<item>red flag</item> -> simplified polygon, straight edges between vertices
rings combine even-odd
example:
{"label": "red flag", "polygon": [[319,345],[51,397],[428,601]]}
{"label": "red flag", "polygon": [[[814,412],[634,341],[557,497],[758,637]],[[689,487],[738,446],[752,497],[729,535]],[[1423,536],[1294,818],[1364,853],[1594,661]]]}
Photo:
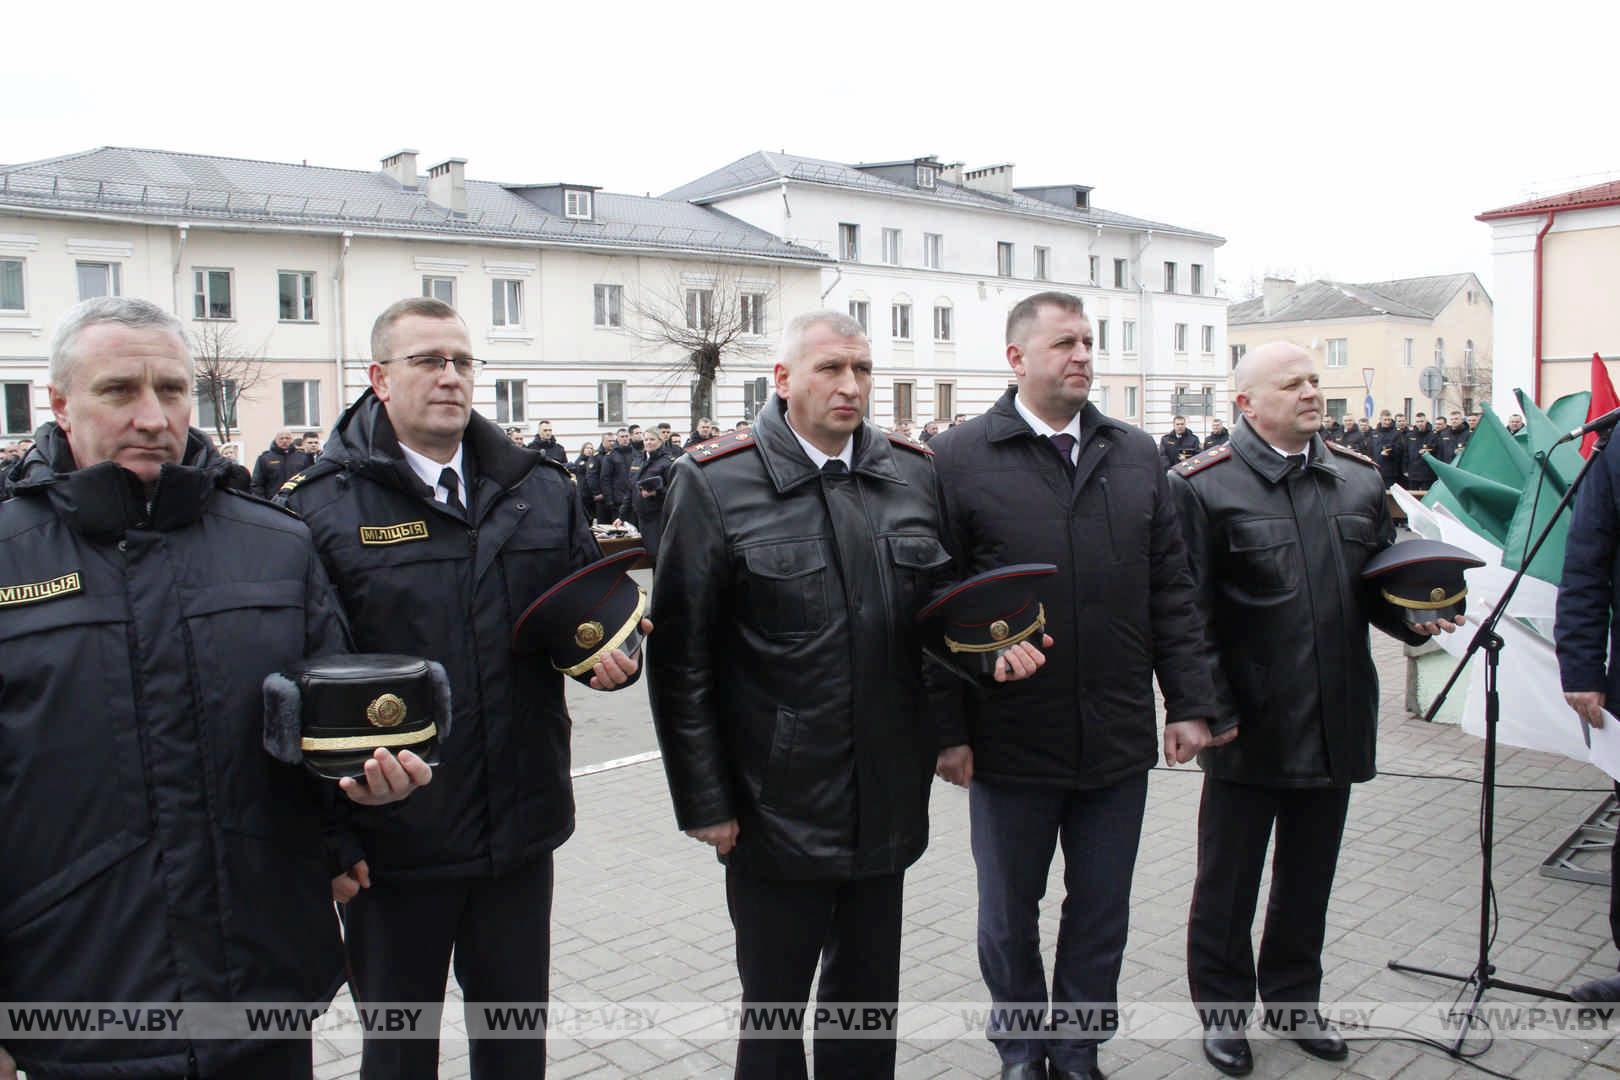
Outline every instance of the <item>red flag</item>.
{"label": "red flag", "polygon": [[[1591,395],[1587,418],[1588,423],[1620,406],[1620,401],[1600,354],[1595,352],[1592,359],[1591,374]],[[1599,432],[1592,432],[1583,437],[1580,451],[1583,457],[1590,457],[1599,437]]]}

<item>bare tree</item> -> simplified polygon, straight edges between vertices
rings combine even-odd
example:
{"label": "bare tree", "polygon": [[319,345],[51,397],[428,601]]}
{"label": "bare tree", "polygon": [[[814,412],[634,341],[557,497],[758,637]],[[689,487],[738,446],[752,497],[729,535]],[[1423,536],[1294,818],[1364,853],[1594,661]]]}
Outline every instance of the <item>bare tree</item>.
{"label": "bare tree", "polygon": [[775,288],[762,281],[744,277],[740,267],[724,264],[711,264],[695,268],[672,268],[659,286],[630,300],[629,307],[636,320],[631,332],[647,348],[676,354],[668,373],[671,383],[689,379],[690,430],[696,430],[700,418],[714,415],[714,380],[726,362],[769,354],[770,342],[764,335]]}
{"label": "bare tree", "polygon": [[212,406],[215,434],[220,445],[228,441],[237,417],[238,402],[245,397],[251,400],[251,391],[265,378],[265,361],[258,351],[240,346],[235,341],[234,329],[229,323],[205,322],[190,334],[196,386],[199,403],[206,401]]}

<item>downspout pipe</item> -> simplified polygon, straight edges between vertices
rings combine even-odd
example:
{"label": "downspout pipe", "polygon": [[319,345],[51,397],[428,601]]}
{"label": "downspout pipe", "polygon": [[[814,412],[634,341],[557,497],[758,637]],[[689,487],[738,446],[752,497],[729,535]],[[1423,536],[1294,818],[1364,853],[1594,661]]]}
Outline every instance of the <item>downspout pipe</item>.
{"label": "downspout pipe", "polygon": [[1533,334],[1533,370],[1532,374],[1533,400],[1540,407],[1542,398],[1543,346],[1544,238],[1550,230],[1558,213],[1558,209],[1553,209],[1548,212],[1546,221],[1536,235],[1534,253]]}
{"label": "downspout pipe", "polygon": [[177,317],[182,314],[181,302],[181,275],[190,227],[190,223],[179,223],[177,227],[177,241],[172,272],[173,311]]}

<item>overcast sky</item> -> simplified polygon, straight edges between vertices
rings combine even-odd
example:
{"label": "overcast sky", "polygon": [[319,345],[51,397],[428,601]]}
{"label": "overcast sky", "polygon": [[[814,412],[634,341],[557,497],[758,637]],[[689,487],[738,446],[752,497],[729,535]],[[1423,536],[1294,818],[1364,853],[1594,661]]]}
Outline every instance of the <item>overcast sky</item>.
{"label": "overcast sky", "polygon": [[1252,277],[1277,270],[1350,281],[1473,270],[1490,286],[1489,232],[1473,215],[1527,197],[1620,177],[1620,3],[1547,0],[1535,5],[1367,0],[1354,4],[1229,2],[954,4],[557,2],[531,5],[464,0],[429,3],[14,3],[7,10],[0,162],[21,162],[111,144],[366,169],[404,146],[422,151],[422,166],[460,155],[475,180],[589,182],[614,191],[657,194],[760,148],[853,162],[935,155],[974,166],[1013,161],[1018,185],[1076,182],[1094,186],[1094,206],[1222,234],[1216,274],[1239,297]]}

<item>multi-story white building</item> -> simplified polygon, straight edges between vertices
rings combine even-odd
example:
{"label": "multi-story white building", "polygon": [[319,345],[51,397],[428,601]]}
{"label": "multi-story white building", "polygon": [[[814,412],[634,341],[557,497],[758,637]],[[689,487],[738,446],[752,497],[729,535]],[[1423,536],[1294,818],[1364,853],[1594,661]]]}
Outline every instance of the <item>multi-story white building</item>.
{"label": "multi-story white building", "polygon": [[1094,325],[1097,347],[1094,401],[1108,414],[1157,431],[1169,430],[1172,414],[1185,412],[1195,430],[1207,430],[1207,414],[1224,411],[1229,372],[1225,364],[1226,300],[1215,296],[1214,250],[1224,242],[1219,236],[1111,212],[1091,205],[1091,189],[1077,184],[1015,188],[1011,164],[970,170],[931,157],[855,165],[759,151],[667,193],[664,198],[718,208],[793,244],[822,251],[836,260],[821,270],[823,302],[860,318],[872,338],[877,375],[873,416],[886,426],[901,416],[919,423],[986,409],[1011,381],[1003,344],[1006,312],[1022,298],[1056,288],[1082,296]]}
{"label": "multi-story white building", "polygon": [[[702,318],[715,294],[734,294],[745,313],[752,356],[727,361],[720,374],[712,415],[726,424],[753,414],[766,391],[773,346],[787,317],[819,305],[825,256],[707,207],[677,200],[610,194],[584,184],[503,184],[466,180],[466,162],[453,157],[419,174],[415,150],[392,154],[373,172],[112,148],[0,168],[0,436],[25,436],[49,417],[46,383],[50,331],[64,310],[83,297],[113,293],[146,297],[173,311],[196,333],[224,337],[231,348],[263,360],[258,385],[243,392],[232,429],[251,458],[281,428],[326,430],[366,386],[370,327],[377,313],[401,296],[432,295],[452,302],[469,322],[476,353],[490,362],[476,391],[476,406],[490,418],[530,430],[546,418],[569,447],[627,422],[688,424],[690,382],[676,350],[648,343],[649,306]],[[214,409],[204,406],[198,425],[214,430]]]}

